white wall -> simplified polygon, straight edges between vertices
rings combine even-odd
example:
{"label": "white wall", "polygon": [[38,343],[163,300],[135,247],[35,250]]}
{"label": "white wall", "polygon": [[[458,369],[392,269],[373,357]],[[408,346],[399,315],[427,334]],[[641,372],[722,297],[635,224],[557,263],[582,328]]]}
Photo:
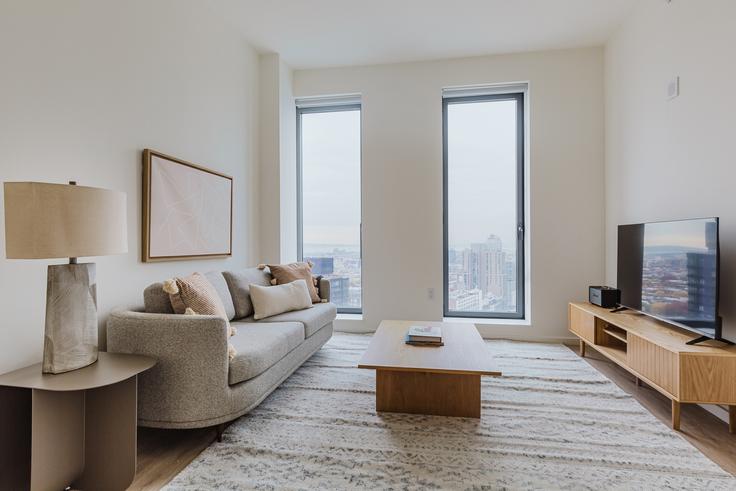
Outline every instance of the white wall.
{"label": "white wall", "polygon": [[297,261],[297,198],[296,194],[297,184],[296,139],[296,107],[292,91],[293,81],[293,72],[289,66],[282,62],[279,66],[279,81],[280,91],[279,95],[280,137],[280,160],[279,164],[280,176],[279,182],[280,212],[280,231],[281,235],[280,252],[280,262],[285,263]]}
{"label": "white wall", "polygon": [[[110,2],[86,1],[42,2],[5,0],[0,7],[0,181],[31,180],[61,183],[73,178],[81,184],[122,190],[128,194],[129,254],[89,259],[98,264],[98,297],[102,323],[111,306],[142,304],[142,289],[148,284],[177,274],[245,266],[258,262],[258,208],[257,135],[258,57],[234,29],[213,18],[202,3],[169,0]],[[147,146],[233,175],[235,188],[233,255],[232,259],[144,264],[140,262],[141,150]],[[65,261],[30,261],[8,260],[0,257],[0,373],[41,360],[45,302],[46,265]],[[4,225],[0,225],[0,243],[4,243]]]}
{"label": "white wall", "polygon": [[278,263],[280,259],[280,251],[281,235],[280,231],[281,215],[280,184],[280,160],[281,156],[280,139],[280,59],[278,54],[270,53],[260,55],[259,70],[259,84],[260,88],[259,107],[259,167],[260,208],[261,212],[259,234],[261,256],[257,262],[270,263]]}
{"label": "white wall", "polygon": [[259,100],[260,126],[259,148],[260,154],[260,208],[262,212],[260,219],[260,263],[285,263],[295,261],[297,257],[296,148],[296,110],[292,90],[292,71],[275,52],[260,55],[260,96]]}
{"label": "white wall", "polygon": [[[733,145],[736,138],[736,94],[732,85],[736,80],[736,66],[734,62],[736,3],[730,0],[689,1],[675,0],[670,4],[660,1],[643,1],[607,44],[605,50],[606,123],[606,276],[608,285],[616,283],[616,258],[617,224],[710,216],[721,217],[721,311],[725,324],[724,336],[736,341],[736,231],[736,201],[734,191],[736,180]],[[667,101],[666,85],[673,76],[680,76],[680,97]]]}
{"label": "white wall", "polygon": [[[587,299],[587,286],[603,280],[603,155],[603,54],[601,48],[594,48],[441,61],[294,71],[294,93],[295,97],[361,93],[363,105],[363,160],[362,164],[363,242],[363,319],[359,321],[337,321],[339,330],[374,330],[382,319],[440,320],[442,316],[442,141],[441,91],[442,87],[528,81],[530,85],[530,178],[531,302],[531,325],[478,325],[483,335],[520,339],[551,340],[570,339],[566,329],[567,301]],[[435,299],[428,299],[427,288],[435,288]]]}

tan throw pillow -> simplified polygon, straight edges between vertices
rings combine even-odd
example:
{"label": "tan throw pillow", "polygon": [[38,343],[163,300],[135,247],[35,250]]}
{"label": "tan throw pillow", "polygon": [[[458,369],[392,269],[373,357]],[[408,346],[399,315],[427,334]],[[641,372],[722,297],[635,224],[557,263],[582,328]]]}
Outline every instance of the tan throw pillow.
{"label": "tan throw pillow", "polygon": [[215,315],[224,318],[228,323],[228,332],[230,336],[235,335],[235,329],[230,325],[225,308],[214,286],[207,280],[205,276],[195,272],[188,277],[166,280],[163,285],[164,291],[169,294],[173,310],[177,314],[200,315]]}
{"label": "tan throw pillow", "polygon": [[271,274],[275,280],[275,284],[280,285],[287,284],[295,281],[301,279],[305,280],[312,303],[320,303],[321,299],[314,284],[314,281],[311,270],[311,264],[304,262],[296,262],[294,263],[279,265],[267,265]]}
{"label": "tan throw pillow", "polygon": [[301,279],[286,284],[273,286],[262,286],[251,283],[250,290],[251,298],[255,312],[254,319],[257,320],[286,312],[305,309],[313,307],[312,303],[305,280]]}
{"label": "tan throw pillow", "polygon": [[171,279],[164,283],[164,289],[170,296],[171,303],[175,313],[179,314],[183,314],[187,308],[191,308],[195,312],[200,315],[217,315],[227,319],[225,308],[217,292],[214,287],[202,274],[196,272],[187,277],[181,278],[174,278],[175,285],[172,289]]}

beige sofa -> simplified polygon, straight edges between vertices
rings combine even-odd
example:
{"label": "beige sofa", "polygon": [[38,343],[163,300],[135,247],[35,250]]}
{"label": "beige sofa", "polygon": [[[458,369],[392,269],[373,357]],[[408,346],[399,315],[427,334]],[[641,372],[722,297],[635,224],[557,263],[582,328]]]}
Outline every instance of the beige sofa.
{"label": "beige sofa", "polygon": [[[187,316],[174,314],[160,283],[149,286],[144,293],[144,308],[138,311],[114,310],[107,321],[107,347],[110,352],[143,354],[156,358],[158,364],[139,376],[138,422],[142,426],[165,428],[195,428],[219,425],[239,417],[254,408],[305,361],[321,348],[332,335],[336,309],[332,303],[319,303],[308,309],[278,315],[257,321],[253,320],[253,310],[249,294],[249,284],[269,285],[271,277],[267,272],[252,268],[231,272],[212,272],[205,275],[217,289],[237,334],[228,339],[226,321],[216,316]],[[329,301],[329,281],[322,279],[320,283],[320,296]],[[236,348],[237,354],[232,360],[228,360],[228,341]]]}

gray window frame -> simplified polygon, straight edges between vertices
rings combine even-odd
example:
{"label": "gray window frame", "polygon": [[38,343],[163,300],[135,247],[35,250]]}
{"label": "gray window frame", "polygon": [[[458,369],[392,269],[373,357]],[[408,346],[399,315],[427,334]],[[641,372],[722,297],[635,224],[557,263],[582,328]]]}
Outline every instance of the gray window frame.
{"label": "gray window frame", "polygon": [[356,110],[360,111],[360,154],[361,194],[360,198],[361,202],[360,232],[361,284],[361,308],[337,308],[339,314],[362,314],[363,297],[362,280],[363,276],[362,219],[363,206],[362,205],[362,103],[352,104],[334,104],[315,106],[297,107],[296,112],[296,135],[297,143],[296,147],[297,173],[297,256],[299,261],[303,261],[303,175],[302,152],[302,114],[352,111]]}
{"label": "gray window frame", "polygon": [[[453,318],[517,319],[521,320],[525,319],[525,289],[526,285],[525,268],[525,177],[524,173],[525,161],[525,93],[521,92],[510,92],[512,93],[465,96],[444,96],[442,102],[443,159],[443,317]],[[516,312],[505,312],[501,313],[489,312],[449,311],[449,236],[448,223],[449,219],[448,196],[448,105],[453,104],[461,104],[494,101],[501,100],[515,100],[517,104],[516,132],[517,136],[517,205],[516,209],[517,239],[516,255],[517,261],[517,293]]]}

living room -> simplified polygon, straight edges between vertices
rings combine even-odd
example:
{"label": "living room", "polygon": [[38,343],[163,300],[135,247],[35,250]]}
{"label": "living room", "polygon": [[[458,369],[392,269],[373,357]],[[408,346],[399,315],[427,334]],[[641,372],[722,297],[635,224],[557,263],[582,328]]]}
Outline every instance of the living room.
{"label": "living room", "polygon": [[[736,4],[725,0],[492,0],[371,2],[218,0],[93,1],[0,0],[0,163],[3,191],[0,323],[0,489],[390,489],[661,489],[734,489],[736,468],[736,353],[728,341],[736,341],[736,229],[732,224],[730,140],[736,96],[712,86],[736,78],[732,52],[736,42]],[[625,238],[659,227],[670,227],[657,244],[689,253],[693,243],[674,239],[695,230],[714,262],[698,282],[713,282],[710,301],[684,287],[665,298],[687,298],[712,324],[686,322],[646,302],[647,273],[636,272],[636,253],[621,254]],[[406,346],[404,336],[413,328],[439,327],[444,346]],[[591,286],[610,285],[614,300],[591,305]]]}

